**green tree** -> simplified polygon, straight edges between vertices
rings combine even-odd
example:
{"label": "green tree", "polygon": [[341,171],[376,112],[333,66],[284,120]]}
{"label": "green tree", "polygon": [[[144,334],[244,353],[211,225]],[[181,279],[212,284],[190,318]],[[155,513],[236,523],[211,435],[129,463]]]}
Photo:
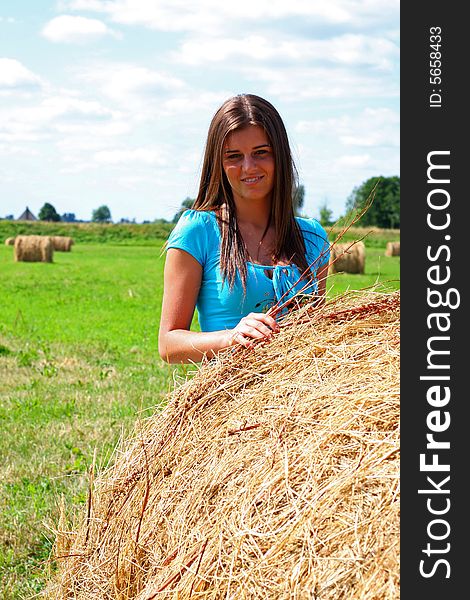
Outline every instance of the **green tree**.
{"label": "green tree", "polygon": [[346,211],[348,216],[352,213],[358,213],[365,205],[370,196],[375,185],[378,183],[372,204],[361,218],[358,224],[364,226],[375,226],[381,228],[400,228],[400,179],[398,176],[386,177],[380,176],[370,178],[358,187],[355,188],[348,198],[346,204]]}
{"label": "green tree", "polygon": [[333,212],[328,206],[328,201],[324,199],[324,202],[320,205],[319,210],[319,221],[323,227],[328,227],[334,224],[333,216]]}
{"label": "green tree", "polygon": [[49,203],[45,203],[40,210],[38,214],[38,219],[44,221],[51,221],[56,222],[61,221],[61,217],[57,212],[54,206]]}
{"label": "green tree", "polygon": [[110,210],[107,205],[103,205],[92,211],[92,222],[105,223],[111,222],[111,214]]}
{"label": "green tree", "polygon": [[189,198],[191,197],[186,197],[186,199],[182,201],[182,203],[178,211],[174,216],[172,220],[172,223],[176,224],[185,210],[190,209],[193,205],[195,201],[196,200]]}
{"label": "green tree", "polygon": [[303,184],[299,184],[299,185],[295,187],[293,194],[293,206],[295,215],[299,216],[304,204],[305,196],[305,189]]}

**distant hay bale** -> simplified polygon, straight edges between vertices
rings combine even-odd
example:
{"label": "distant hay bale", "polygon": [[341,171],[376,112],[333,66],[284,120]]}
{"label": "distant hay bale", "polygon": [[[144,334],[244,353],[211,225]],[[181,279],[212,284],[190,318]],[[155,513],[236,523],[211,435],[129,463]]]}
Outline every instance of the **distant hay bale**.
{"label": "distant hay bale", "polygon": [[385,255],[388,256],[400,256],[400,243],[399,241],[397,242],[388,242],[386,246]]}
{"label": "distant hay bale", "polygon": [[10,237],[5,240],[5,245],[9,246],[13,246],[15,243],[15,239],[14,237]]}
{"label": "distant hay bale", "polygon": [[399,293],[360,292],[337,297],[320,307],[305,306],[289,314],[281,323],[281,330],[270,343],[257,343],[251,352],[239,347],[202,366],[192,378],[174,391],[165,410],[137,424],[134,434],[117,452],[115,463],[95,481],[79,525],[67,525],[63,511],[55,544],[58,569],[46,592],[47,598],[67,600],[234,599],[288,598],[324,600],[397,600],[399,589]]}
{"label": "distant hay bale", "polygon": [[15,238],[14,251],[14,260],[20,262],[42,262],[53,263],[53,244],[51,238],[48,236],[33,235],[25,236],[22,235]]}
{"label": "distant hay bale", "polygon": [[365,268],[365,258],[366,254],[364,242],[358,241],[353,244],[351,243],[343,243],[333,244],[331,247],[329,272],[332,273],[344,272],[354,274],[364,274]]}
{"label": "distant hay bale", "polygon": [[52,239],[54,250],[64,252],[70,252],[71,248],[75,241],[70,237],[64,236],[52,236]]}

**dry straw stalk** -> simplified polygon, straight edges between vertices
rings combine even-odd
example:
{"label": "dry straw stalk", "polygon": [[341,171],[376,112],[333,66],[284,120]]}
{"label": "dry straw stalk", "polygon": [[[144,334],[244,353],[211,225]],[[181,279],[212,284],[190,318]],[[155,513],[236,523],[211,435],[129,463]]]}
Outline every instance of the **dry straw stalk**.
{"label": "dry straw stalk", "polygon": [[33,235],[25,236],[20,235],[15,238],[14,251],[14,260],[21,262],[40,262],[53,263],[53,244],[50,236]]}
{"label": "dry straw stalk", "polygon": [[190,380],[174,390],[165,409],[137,425],[134,435],[119,450],[114,464],[93,483],[86,512],[71,532],[63,522],[57,535],[58,572],[47,591],[48,598],[85,600],[219,599],[262,599],[374,600],[399,598],[399,293],[350,292],[319,307],[304,306],[288,314],[281,322],[281,331],[271,342],[257,344],[252,351],[239,348],[203,365]]}

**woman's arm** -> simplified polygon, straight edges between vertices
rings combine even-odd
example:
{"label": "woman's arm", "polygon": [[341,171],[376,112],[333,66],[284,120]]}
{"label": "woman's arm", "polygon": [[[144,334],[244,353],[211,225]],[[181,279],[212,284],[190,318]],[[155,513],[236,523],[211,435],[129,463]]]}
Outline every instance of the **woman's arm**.
{"label": "woman's arm", "polygon": [[196,259],[188,253],[180,249],[170,248],[167,252],[164,273],[164,290],[159,335],[159,352],[162,359],[170,363],[200,362],[204,356],[213,357],[221,350],[234,344],[241,344],[250,348],[254,339],[269,338],[279,328],[274,319],[263,313],[251,313],[242,319],[234,329],[211,332],[191,332],[190,328],[202,279],[202,267]]}

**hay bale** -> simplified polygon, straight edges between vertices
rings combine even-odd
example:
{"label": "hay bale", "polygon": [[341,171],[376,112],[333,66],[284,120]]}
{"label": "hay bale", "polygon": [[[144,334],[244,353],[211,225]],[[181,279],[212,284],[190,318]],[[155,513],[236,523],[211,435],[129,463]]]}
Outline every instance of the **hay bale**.
{"label": "hay bale", "polygon": [[193,378],[175,390],[165,410],[138,424],[134,434],[117,453],[116,462],[94,483],[86,510],[75,528],[62,520],[57,537],[58,571],[45,594],[52,599],[201,599],[314,598],[318,600],[342,600],[349,598],[397,600],[399,594],[399,294],[364,292],[344,295],[316,309],[305,305],[282,320],[281,331],[270,343],[257,343],[251,352],[239,347],[202,366]]}
{"label": "hay bale", "polygon": [[365,270],[365,257],[366,255],[364,242],[358,241],[353,244],[351,243],[343,243],[333,244],[331,247],[329,273],[334,273],[343,272],[355,274],[363,274]]}
{"label": "hay bale", "polygon": [[14,237],[10,237],[5,240],[5,245],[9,246],[13,246],[15,243],[15,239]]}
{"label": "hay bale", "polygon": [[56,251],[66,252],[70,252],[71,248],[75,241],[70,237],[64,236],[52,236],[52,240],[54,249]]}
{"label": "hay bale", "polygon": [[42,262],[53,263],[53,245],[50,236],[30,235],[28,236],[18,236],[15,238],[14,251],[14,260],[24,262]]}
{"label": "hay bale", "polygon": [[386,246],[385,255],[388,256],[400,256],[400,243],[399,241],[397,242],[388,242]]}

